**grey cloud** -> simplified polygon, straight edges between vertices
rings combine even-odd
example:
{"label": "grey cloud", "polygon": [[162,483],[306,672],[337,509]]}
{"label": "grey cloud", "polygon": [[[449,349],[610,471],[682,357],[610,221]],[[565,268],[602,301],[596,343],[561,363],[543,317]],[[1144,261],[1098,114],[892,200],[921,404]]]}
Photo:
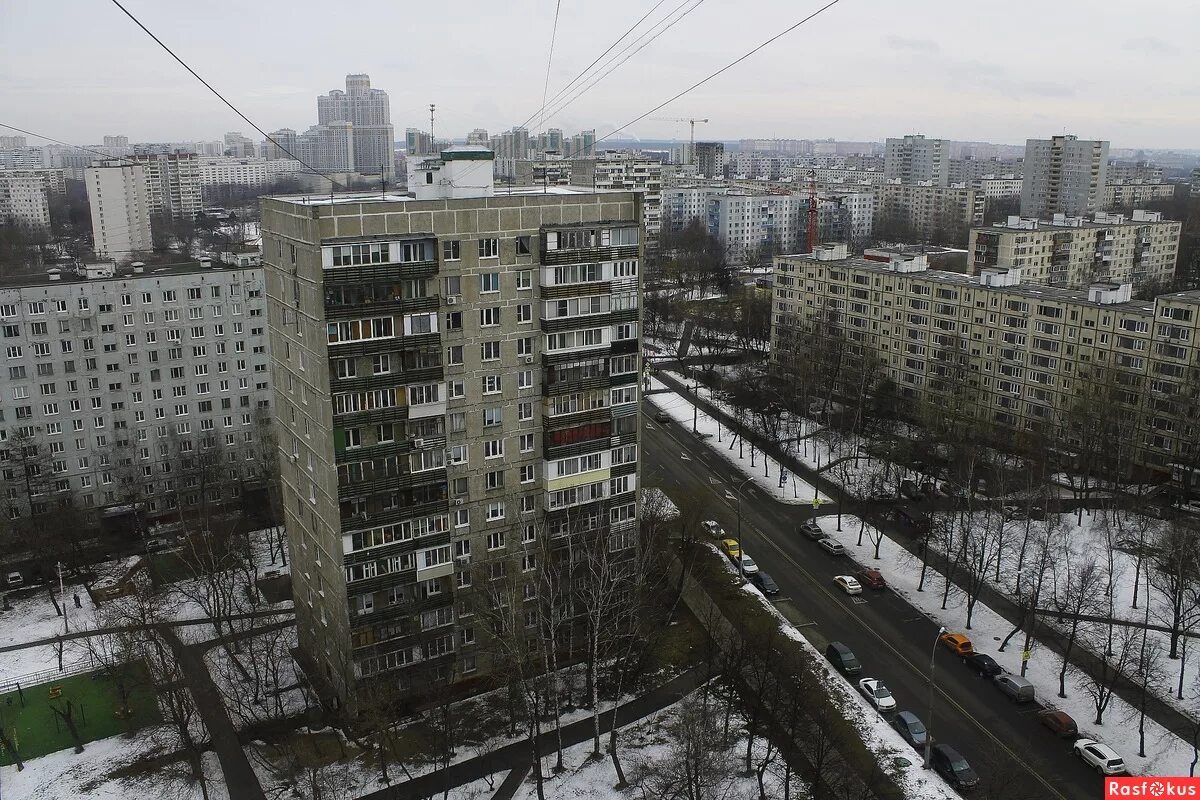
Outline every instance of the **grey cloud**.
{"label": "grey cloud", "polygon": [[1157,55],[1172,54],[1178,51],[1174,45],[1157,37],[1147,36],[1127,39],[1122,43],[1122,48],[1128,51],[1143,52]]}
{"label": "grey cloud", "polygon": [[894,35],[889,35],[884,38],[884,42],[889,48],[900,50],[909,50],[935,53],[940,51],[940,45],[933,40],[903,37]]}

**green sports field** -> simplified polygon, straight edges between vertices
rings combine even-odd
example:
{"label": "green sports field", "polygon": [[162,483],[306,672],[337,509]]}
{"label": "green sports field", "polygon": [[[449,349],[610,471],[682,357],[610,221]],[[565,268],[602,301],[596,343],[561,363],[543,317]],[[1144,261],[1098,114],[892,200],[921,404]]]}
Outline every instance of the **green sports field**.
{"label": "green sports field", "polygon": [[[0,695],[0,724],[25,761],[74,746],[70,731],[51,709],[52,705],[65,711],[70,700],[80,737],[84,743],[120,734],[162,720],[144,665],[136,664],[126,668],[129,675],[131,717],[123,720],[118,714],[120,701],[115,683],[97,673],[77,675],[30,687],[22,686],[20,695],[14,687],[4,687],[4,693]],[[15,764],[14,754],[0,747],[0,765]],[[59,698],[51,699],[50,693],[56,687],[61,690]]]}

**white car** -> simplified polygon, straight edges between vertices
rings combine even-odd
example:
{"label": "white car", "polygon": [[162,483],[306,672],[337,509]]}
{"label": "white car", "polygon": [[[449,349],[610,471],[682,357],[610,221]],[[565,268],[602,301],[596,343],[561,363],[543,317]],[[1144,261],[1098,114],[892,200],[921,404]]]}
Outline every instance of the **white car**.
{"label": "white car", "polygon": [[710,536],[717,539],[723,539],[727,537],[721,525],[713,520],[705,520],[701,522],[701,526],[706,533]]}
{"label": "white car", "polygon": [[747,576],[753,575],[759,572],[759,568],[755,561],[747,554],[743,551],[740,557],[741,565],[740,563],[741,572]]}
{"label": "white car", "polygon": [[849,595],[858,595],[862,594],[862,587],[858,580],[852,576],[844,575],[840,575],[833,578],[834,583]]}
{"label": "white car", "polygon": [[879,712],[884,713],[895,711],[897,704],[892,694],[882,682],[873,678],[863,678],[858,683],[859,690]]}
{"label": "white car", "polygon": [[830,555],[837,556],[844,556],[846,552],[844,546],[839,542],[831,538],[825,538],[818,540],[817,544],[827,551]]}
{"label": "white car", "polygon": [[1087,764],[1096,769],[1101,775],[1118,775],[1126,772],[1126,766],[1124,761],[1116,752],[1106,745],[1095,740],[1084,738],[1076,740],[1073,746],[1075,754]]}

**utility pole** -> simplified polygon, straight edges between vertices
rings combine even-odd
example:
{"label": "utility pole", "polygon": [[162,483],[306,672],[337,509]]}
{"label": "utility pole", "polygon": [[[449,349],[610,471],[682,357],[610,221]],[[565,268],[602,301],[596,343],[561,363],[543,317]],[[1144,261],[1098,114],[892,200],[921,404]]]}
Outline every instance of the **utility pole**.
{"label": "utility pole", "polygon": [[430,142],[429,146],[430,154],[436,154],[434,129],[435,113],[435,104],[429,104],[430,120]]}
{"label": "utility pole", "polygon": [[65,594],[63,578],[63,566],[60,560],[57,564],[57,569],[60,587],[60,602],[62,607],[64,619],[64,633],[69,633],[69,612],[68,607],[65,601]]}

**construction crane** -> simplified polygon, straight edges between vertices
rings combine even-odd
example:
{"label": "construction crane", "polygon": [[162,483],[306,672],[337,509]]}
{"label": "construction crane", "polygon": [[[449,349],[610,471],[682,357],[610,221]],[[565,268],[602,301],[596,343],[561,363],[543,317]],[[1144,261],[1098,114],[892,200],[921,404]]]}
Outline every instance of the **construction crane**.
{"label": "construction crane", "polygon": [[808,174],[809,182],[809,199],[807,215],[807,245],[811,253],[815,253],[818,235],[818,204],[816,175],[815,170],[810,170]]}
{"label": "construction crane", "polygon": [[696,123],[709,123],[709,118],[700,119],[698,118],[653,118],[658,121],[681,123],[689,123],[690,129],[688,163],[693,165],[695,162],[694,147],[695,143],[695,139],[694,135]]}

